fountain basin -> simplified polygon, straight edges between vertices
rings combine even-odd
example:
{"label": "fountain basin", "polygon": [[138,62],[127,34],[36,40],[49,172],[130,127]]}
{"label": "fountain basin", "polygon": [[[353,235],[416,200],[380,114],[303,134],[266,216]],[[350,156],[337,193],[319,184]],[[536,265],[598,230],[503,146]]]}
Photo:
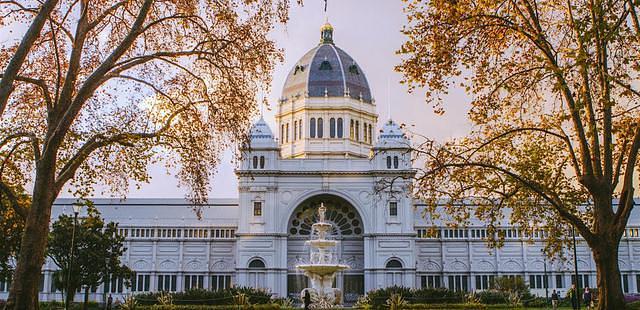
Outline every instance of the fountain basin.
{"label": "fountain basin", "polygon": [[309,273],[320,276],[325,276],[332,275],[336,273],[350,268],[348,265],[342,264],[303,264],[295,266],[306,273]]}
{"label": "fountain basin", "polygon": [[312,240],[309,240],[305,242],[310,245],[314,248],[325,248],[334,247],[337,245],[338,241],[333,240],[321,239],[316,239]]}

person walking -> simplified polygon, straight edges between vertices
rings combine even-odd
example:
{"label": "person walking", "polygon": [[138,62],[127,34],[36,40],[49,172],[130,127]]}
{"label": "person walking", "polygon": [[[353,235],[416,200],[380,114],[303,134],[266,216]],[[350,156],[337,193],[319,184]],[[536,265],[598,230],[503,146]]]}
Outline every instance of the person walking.
{"label": "person walking", "polygon": [[559,309],[558,308],[559,298],[559,296],[555,289],[554,289],[551,296],[552,305],[552,309],[555,310]]}
{"label": "person walking", "polygon": [[308,290],[305,290],[304,292],[304,296],[303,300],[304,304],[304,310],[308,310],[311,303],[311,298],[310,294]]}
{"label": "person walking", "polygon": [[571,301],[572,309],[577,310],[578,308],[577,304],[578,302],[578,295],[577,290],[575,284],[572,284],[572,285],[568,292],[567,291],[567,296]]}
{"label": "person walking", "polygon": [[109,294],[107,301],[106,309],[109,310],[113,309],[112,308],[113,299],[111,294]]}
{"label": "person walking", "polygon": [[583,299],[586,309],[591,309],[592,307],[592,295],[588,286],[584,289]]}

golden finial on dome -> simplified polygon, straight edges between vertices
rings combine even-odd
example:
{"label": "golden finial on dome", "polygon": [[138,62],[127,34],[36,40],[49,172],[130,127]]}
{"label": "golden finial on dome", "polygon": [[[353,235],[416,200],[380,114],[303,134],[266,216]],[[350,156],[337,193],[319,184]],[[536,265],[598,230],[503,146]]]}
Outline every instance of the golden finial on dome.
{"label": "golden finial on dome", "polygon": [[333,31],[334,29],[332,25],[327,20],[323,26],[321,28],[321,44],[333,44]]}

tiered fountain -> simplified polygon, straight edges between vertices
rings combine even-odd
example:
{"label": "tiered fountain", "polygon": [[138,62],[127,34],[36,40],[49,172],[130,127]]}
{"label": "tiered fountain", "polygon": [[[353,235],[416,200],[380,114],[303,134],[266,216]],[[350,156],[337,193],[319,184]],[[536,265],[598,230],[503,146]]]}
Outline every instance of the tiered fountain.
{"label": "tiered fountain", "polygon": [[303,300],[306,291],[310,292],[311,300],[310,308],[314,309],[325,309],[339,306],[342,302],[342,292],[338,289],[332,287],[333,280],[338,272],[348,269],[349,265],[340,264],[335,253],[335,249],[338,241],[329,239],[329,234],[333,226],[331,223],[325,222],[326,207],[321,203],[318,213],[319,218],[318,222],[312,224],[312,238],[305,243],[310,247],[310,258],[309,263],[301,264],[296,265],[296,268],[303,271],[310,281],[310,288],[306,288],[300,293]]}

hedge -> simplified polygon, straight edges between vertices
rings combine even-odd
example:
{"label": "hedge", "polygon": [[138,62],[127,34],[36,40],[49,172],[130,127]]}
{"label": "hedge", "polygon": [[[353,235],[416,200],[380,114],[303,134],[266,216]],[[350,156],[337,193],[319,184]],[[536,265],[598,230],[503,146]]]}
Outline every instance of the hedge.
{"label": "hedge", "polygon": [[136,310],[236,310],[240,309],[247,310],[276,310],[283,309],[277,304],[266,304],[262,305],[248,305],[244,306],[224,305],[162,305],[140,306],[136,307]]}

